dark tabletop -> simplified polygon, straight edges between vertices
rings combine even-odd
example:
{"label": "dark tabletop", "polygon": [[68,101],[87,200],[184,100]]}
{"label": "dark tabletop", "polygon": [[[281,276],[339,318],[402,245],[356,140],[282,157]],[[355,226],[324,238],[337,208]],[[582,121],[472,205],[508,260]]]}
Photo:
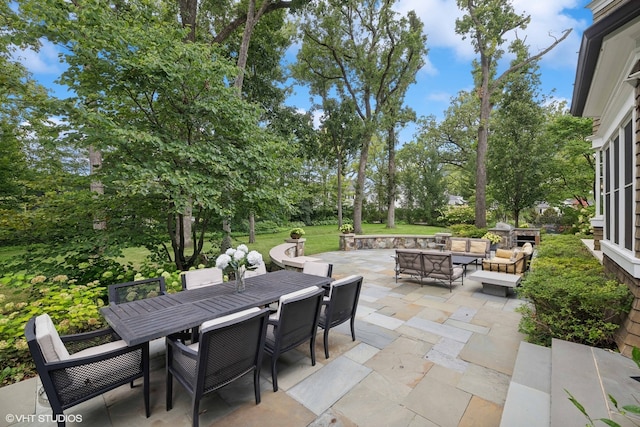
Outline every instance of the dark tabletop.
{"label": "dark tabletop", "polygon": [[277,300],[284,294],[311,286],[325,287],[331,284],[332,278],[311,275],[289,270],[280,270],[272,273],[246,278],[246,290],[242,293],[235,293],[235,282],[226,282],[221,284],[114,305],[101,308],[101,312],[109,324],[128,345],[134,345],[198,326],[204,321],[253,307],[266,305]]}
{"label": "dark tabletop", "polygon": [[485,256],[481,255],[475,256],[457,255],[452,255],[452,262],[453,264],[466,265],[475,262],[480,258],[481,259]]}

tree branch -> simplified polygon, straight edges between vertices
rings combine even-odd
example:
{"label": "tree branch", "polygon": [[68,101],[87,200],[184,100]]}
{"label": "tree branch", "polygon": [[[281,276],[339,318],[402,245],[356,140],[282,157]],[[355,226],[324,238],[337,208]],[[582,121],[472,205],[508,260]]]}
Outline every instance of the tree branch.
{"label": "tree branch", "polygon": [[495,88],[500,86],[501,82],[508,76],[512,73],[526,66],[531,63],[536,61],[554,48],[560,43],[566,39],[570,33],[571,33],[572,29],[565,29],[562,36],[549,46],[541,51],[537,54],[526,59],[512,66],[508,69],[503,72],[499,77],[494,80],[491,90],[488,92],[492,93]]}

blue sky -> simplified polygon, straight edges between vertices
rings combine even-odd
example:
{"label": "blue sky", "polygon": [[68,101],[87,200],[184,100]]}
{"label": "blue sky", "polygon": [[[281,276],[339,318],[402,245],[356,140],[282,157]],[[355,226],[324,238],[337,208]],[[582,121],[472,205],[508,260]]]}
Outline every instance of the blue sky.
{"label": "blue sky", "polygon": [[[410,10],[414,10],[423,22],[427,38],[428,53],[425,66],[418,72],[416,84],[408,91],[405,104],[414,109],[418,116],[435,115],[438,120],[442,118],[452,99],[459,91],[473,89],[473,82],[471,68],[472,61],[477,57],[470,42],[455,33],[455,20],[463,13],[457,8],[455,0],[399,0],[396,4],[396,10],[404,15]],[[571,100],[578,56],[582,34],[592,23],[592,13],[586,6],[590,1],[584,0],[514,0],[512,3],[516,12],[531,15],[531,22],[525,31],[519,31],[518,36],[525,39],[530,48],[530,53],[535,54],[553,43],[554,39],[550,35],[557,37],[561,36],[564,30],[571,28],[572,32],[567,39],[546,55],[540,62],[541,83],[540,92],[557,100],[566,100],[568,108]],[[305,110],[311,107],[305,88],[299,88],[287,103]],[[410,126],[400,134],[401,143],[410,140],[414,132],[414,128]],[[514,33],[507,36],[510,40],[516,37]],[[509,57],[505,55],[505,63],[509,62]]]}
{"label": "blue sky", "polygon": [[[416,84],[410,88],[406,98],[406,104],[415,110],[418,116],[434,115],[441,119],[451,100],[459,91],[472,89],[471,62],[476,56],[470,43],[455,33],[455,19],[461,15],[454,0],[399,0],[396,4],[396,10],[403,14],[413,9],[422,20],[427,37],[428,53],[425,66],[418,72]],[[559,37],[565,29],[572,28],[570,36],[540,61],[541,93],[570,103],[582,33],[592,22],[591,11],[585,8],[589,0],[513,0],[513,5],[518,13],[525,13],[531,15],[531,22],[526,30],[518,33],[519,38],[525,38],[532,54],[542,50],[554,41],[549,34]],[[56,86],[53,82],[63,70],[63,65],[59,63],[58,52],[50,45],[44,44],[39,52],[24,51],[20,53],[20,59],[40,83],[52,89],[57,96],[63,97],[67,96],[66,88]],[[287,103],[304,111],[312,107],[306,88],[296,88]],[[413,131],[411,127],[401,133],[401,143],[411,139]],[[512,39],[516,34],[508,34]]]}

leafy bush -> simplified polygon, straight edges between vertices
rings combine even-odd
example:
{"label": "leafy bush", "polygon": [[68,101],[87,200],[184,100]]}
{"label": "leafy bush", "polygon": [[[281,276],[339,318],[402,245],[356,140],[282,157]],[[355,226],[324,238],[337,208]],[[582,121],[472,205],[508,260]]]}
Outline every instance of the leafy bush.
{"label": "leafy bush", "polygon": [[48,276],[40,275],[8,274],[0,277],[0,285],[5,293],[0,295],[0,365],[4,367],[0,374],[0,385],[16,382],[35,374],[35,368],[24,335],[24,328],[28,320],[33,316],[45,313],[49,314],[61,335],[71,334],[95,330],[108,326],[98,310],[107,303],[107,286],[104,282],[117,283],[161,276],[165,277],[168,292],[181,291],[180,271],[170,272],[147,263],[134,276],[114,274],[110,269],[102,273],[102,280],[94,280],[86,283],[71,279],[64,275]]}
{"label": "leafy bush", "polygon": [[437,220],[447,225],[456,224],[474,224],[475,220],[475,208],[472,206],[455,206],[449,205],[441,210],[441,215]]}
{"label": "leafy bush", "polygon": [[548,235],[540,246],[531,270],[518,291],[519,295],[531,302],[517,309],[523,316],[520,323],[520,331],[527,335],[527,340],[532,343],[549,346],[552,338],[556,338],[602,348],[611,348],[615,347],[614,334],[618,328],[621,318],[631,308],[632,296],[626,285],[606,277],[602,265],[593,257],[576,236],[568,235]]}
{"label": "leafy bush", "polygon": [[454,236],[476,238],[480,238],[487,232],[487,228],[478,228],[474,225],[466,224],[453,224],[449,228]]}

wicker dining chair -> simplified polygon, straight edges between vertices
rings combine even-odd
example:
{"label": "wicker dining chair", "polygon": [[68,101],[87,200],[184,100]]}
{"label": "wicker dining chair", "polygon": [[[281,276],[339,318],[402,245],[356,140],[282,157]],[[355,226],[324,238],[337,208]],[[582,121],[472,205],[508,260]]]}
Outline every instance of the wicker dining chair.
{"label": "wicker dining chair", "polygon": [[206,394],[213,392],[253,371],[255,403],[260,404],[260,372],[264,348],[268,309],[260,309],[256,307],[233,314],[214,319],[203,323],[200,328],[199,341],[188,346],[176,336],[167,336],[166,371],[166,406],[168,412],[173,406],[173,377],[177,380],[192,397],[192,422],[194,427],[199,425],[199,407],[201,398]]}
{"label": "wicker dining chair", "polygon": [[220,268],[214,267],[209,268],[205,268],[186,271],[181,274],[181,278],[183,290],[189,290],[223,283],[223,272]]}
{"label": "wicker dining chair", "polygon": [[110,304],[121,304],[121,303],[144,299],[166,294],[166,285],[164,277],[160,276],[160,277],[109,285],[108,290]]}
{"label": "wicker dining chair", "polygon": [[333,265],[331,263],[308,261],[303,264],[303,273],[308,274],[325,277],[331,277]]}
{"label": "wicker dining chair", "polygon": [[315,341],[322,300],[324,293],[324,289],[313,286],[298,291],[283,295],[279,300],[277,311],[269,316],[265,348],[266,352],[271,356],[271,365],[273,388],[274,392],[278,390],[277,377],[277,361],[280,355],[308,341],[310,342],[310,347],[312,366],[315,366]]}
{"label": "wicker dining chair", "polygon": [[319,327],[324,328],[324,345],[325,357],[329,359],[328,342],[328,337],[330,329],[350,320],[351,335],[354,342],[355,340],[355,320],[358,302],[363,280],[362,276],[352,275],[339,280],[334,281],[330,286],[329,295],[324,298],[319,320]]}
{"label": "wicker dining chair", "polygon": [[111,328],[90,332],[60,337],[48,313],[30,318],[25,327],[25,336],[40,379],[59,427],[66,425],[62,411],[125,384],[132,383],[134,379],[143,377],[143,393],[146,417],[150,417],[149,396],[149,346],[147,342],[134,346],[127,346],[125,342],[119,339]]}

